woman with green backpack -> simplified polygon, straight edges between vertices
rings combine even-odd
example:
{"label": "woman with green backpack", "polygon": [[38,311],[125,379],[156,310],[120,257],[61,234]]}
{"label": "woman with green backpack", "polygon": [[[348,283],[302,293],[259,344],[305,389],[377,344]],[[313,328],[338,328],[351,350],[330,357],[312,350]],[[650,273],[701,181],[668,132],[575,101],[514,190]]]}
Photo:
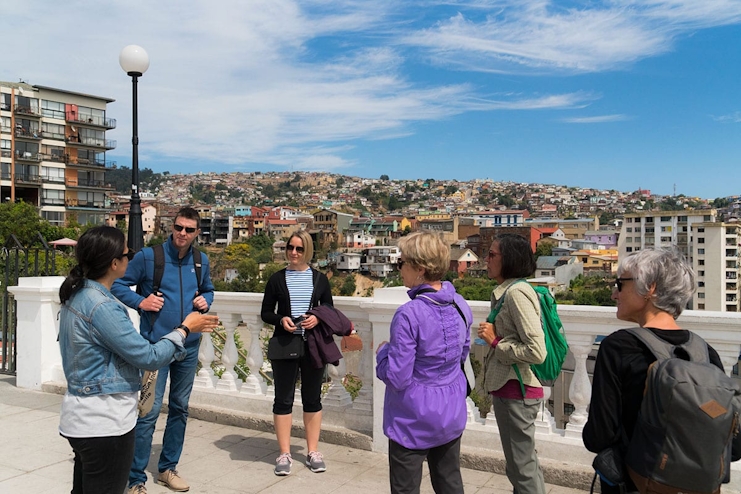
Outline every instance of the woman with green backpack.
{"label": "woman with green backpack", "polygon": [[484,376],[483,387],[491,396],[506,462],[506,474],[513,486],[515,494],[545,494],[544,480],[535,449],[535,420],[543,402],[544,393],[540,383],[529,365],[542,363],[546,356],[546,344],[541,322],[541,310],[538,295],[528,283],[517,282],[534,274],[536,263],[529,241],[518,235],[506,234],[497,236],[490,246],[487,258],[487,269],[489,277],[496,280],[498,284],[491,296],[492,315],[489,322],[480,323],[477,335],[491,347],[484,360]]}

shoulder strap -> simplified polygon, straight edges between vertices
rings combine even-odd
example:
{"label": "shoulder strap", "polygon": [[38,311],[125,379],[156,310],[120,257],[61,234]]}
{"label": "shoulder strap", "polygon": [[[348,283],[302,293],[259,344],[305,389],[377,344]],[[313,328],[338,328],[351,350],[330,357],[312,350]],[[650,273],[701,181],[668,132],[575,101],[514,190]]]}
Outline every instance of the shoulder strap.
{"label": "shoulder strap", "polygon": [[165,266],[164,251],[164,246],[161,244],[152,247],[154,258],[153,285],[152,293],[158,293],[160,288]]}
{"label": "shoulder strap", "polygon": [[676,348],[681,348],[688,354],[690,361],[697,362],[709,362],[709,356],[707,344],[703,339],[691,332],[688,341],[681,345],[673,345],[661,339],[649,330],[640,328],[630,328],[625,329],[645,344],[655,357],[659,360],[675,357],[674,352]]}
{"label": "shoulder strap", "polygon": [[463,320],[466,327],[468,327],[468,323],[464,314],[462,310],[458,304],[454,300],[449,304],[441,304],[424,295],[426,293],[436,292],[438,291],[432,288],[427,288],[419,291],[415,296],[415,298],[419,296],[430,301],[431,302],[437,305],[453,305]]}
{"label": "shoulder strap", "polygon": [[192,247],[192,253],[194,265],[195,272],[199,293],[201,292],[202,276],[202,262],[201,251],[194,247]]}

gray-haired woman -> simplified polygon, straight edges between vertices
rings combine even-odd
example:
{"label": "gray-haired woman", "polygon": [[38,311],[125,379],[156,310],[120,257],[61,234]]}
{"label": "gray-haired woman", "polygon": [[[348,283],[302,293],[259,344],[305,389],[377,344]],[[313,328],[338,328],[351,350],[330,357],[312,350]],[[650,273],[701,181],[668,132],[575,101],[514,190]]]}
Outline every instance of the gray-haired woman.
{"label": "gray-haired woman", "polygon": [[[682,254],[676,250],[645,249],[630,255],[619,265],[618,276],[612,298],[617,301],[617,319],[635,323],[645,330],[674,345],[686,344],[690,337],[690,331],[681,329],[676,321],[690,300],[695,289],[695,276],[689,264]],[[616,447],[623,452],[634,432],[643,397],[643,393],[649,365],[657,360],[651,351],[631,333],[625,330],[620,330],[611,334],[602,341],[595,366],[589,417],[583,432],[583,441],[589,451],[598,453],[610,447]],[[708,345],[710,362],[723,370],[723,366],[716,351]],[[620,487],[601,482],[602,494],[616,494],[620,492]],[[628,492],[638,490],[628,477],[625,485]]]}

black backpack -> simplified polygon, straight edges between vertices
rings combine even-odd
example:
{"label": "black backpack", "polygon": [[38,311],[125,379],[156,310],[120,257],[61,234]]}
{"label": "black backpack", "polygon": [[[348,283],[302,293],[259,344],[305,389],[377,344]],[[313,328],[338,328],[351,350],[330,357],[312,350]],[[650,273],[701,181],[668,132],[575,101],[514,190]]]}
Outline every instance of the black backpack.
{"label": "black backpack", "polygon": [[[165,266],[164,246],[161,244],[152,247],[154,258],[154,265],[152,293],[157,294],[160,290],[161,282],[163,277]],[[196,278],[199,289],[199,293],[201,292],[202,274],[202,264],[201,251],[192,246],[192,253]],[[137,293],[141,294],[137,286]]]}
{"label": "black backpack", "polygon": [[[625,462],[629,474],[641,494],[649,492],[710,494],[719,492],[721,483],[728,478],[732,452],[732,442],[739,434],[739,413],[741,409],[741,386],[709,361],[707,342],[692,332],[685,344],[675,346],[663,340],[647,329],[632,328],[627,330],[642,342],[658,360],[649,366],[642,404],[634,433],[629,442]],[[683,352],[690,360],[684,359]]]}

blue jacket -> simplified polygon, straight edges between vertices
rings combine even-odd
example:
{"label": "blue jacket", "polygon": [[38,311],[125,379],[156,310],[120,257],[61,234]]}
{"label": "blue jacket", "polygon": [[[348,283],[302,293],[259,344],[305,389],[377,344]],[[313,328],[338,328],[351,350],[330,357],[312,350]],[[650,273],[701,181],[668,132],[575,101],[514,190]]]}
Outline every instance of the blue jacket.
{"label": "blue jacket", "polygon": [[[125,276],[116,280],[111,289],[114,296],[131,308],[138,310],[141,318],[140,329],[141,335],[153,343],[177,327],[194,308],[192,302],[199,290],[199,285],[196,279],[191,247],[183,259],[178,259],[178,252],[174,245],[170,236],[164,244],[165,267],[160,288],[164,298],[164,307],[158,312],[148,312],[139,310],[139,304],[152,292],[154,271],[154,254],[152,248],[145,248],[138,252],[129,264]],[[204,296],[210,308],[213,301],[214,289],[210,276],[209,259],[202,252],[202,278],[199,295]],[[186,340],[186,345],[198,341],[201,333],[191,333]],[[141,286],[141,295],[130,288],[135,285]]]}
{"label": "blue jacket", "polygon": [[131,322],[126,308],[101,284],[91,280],[84,280],[83,284],[61,308],[59,339],[64,371],[68,384],[68,393],[80,396],[134,392],[140,389],[140,369],[157,370],[172,361],[173,356],[181,361],[187,353],[181,343],[182,337],[178,335],[170,335],[154,344],[142,339]]}

